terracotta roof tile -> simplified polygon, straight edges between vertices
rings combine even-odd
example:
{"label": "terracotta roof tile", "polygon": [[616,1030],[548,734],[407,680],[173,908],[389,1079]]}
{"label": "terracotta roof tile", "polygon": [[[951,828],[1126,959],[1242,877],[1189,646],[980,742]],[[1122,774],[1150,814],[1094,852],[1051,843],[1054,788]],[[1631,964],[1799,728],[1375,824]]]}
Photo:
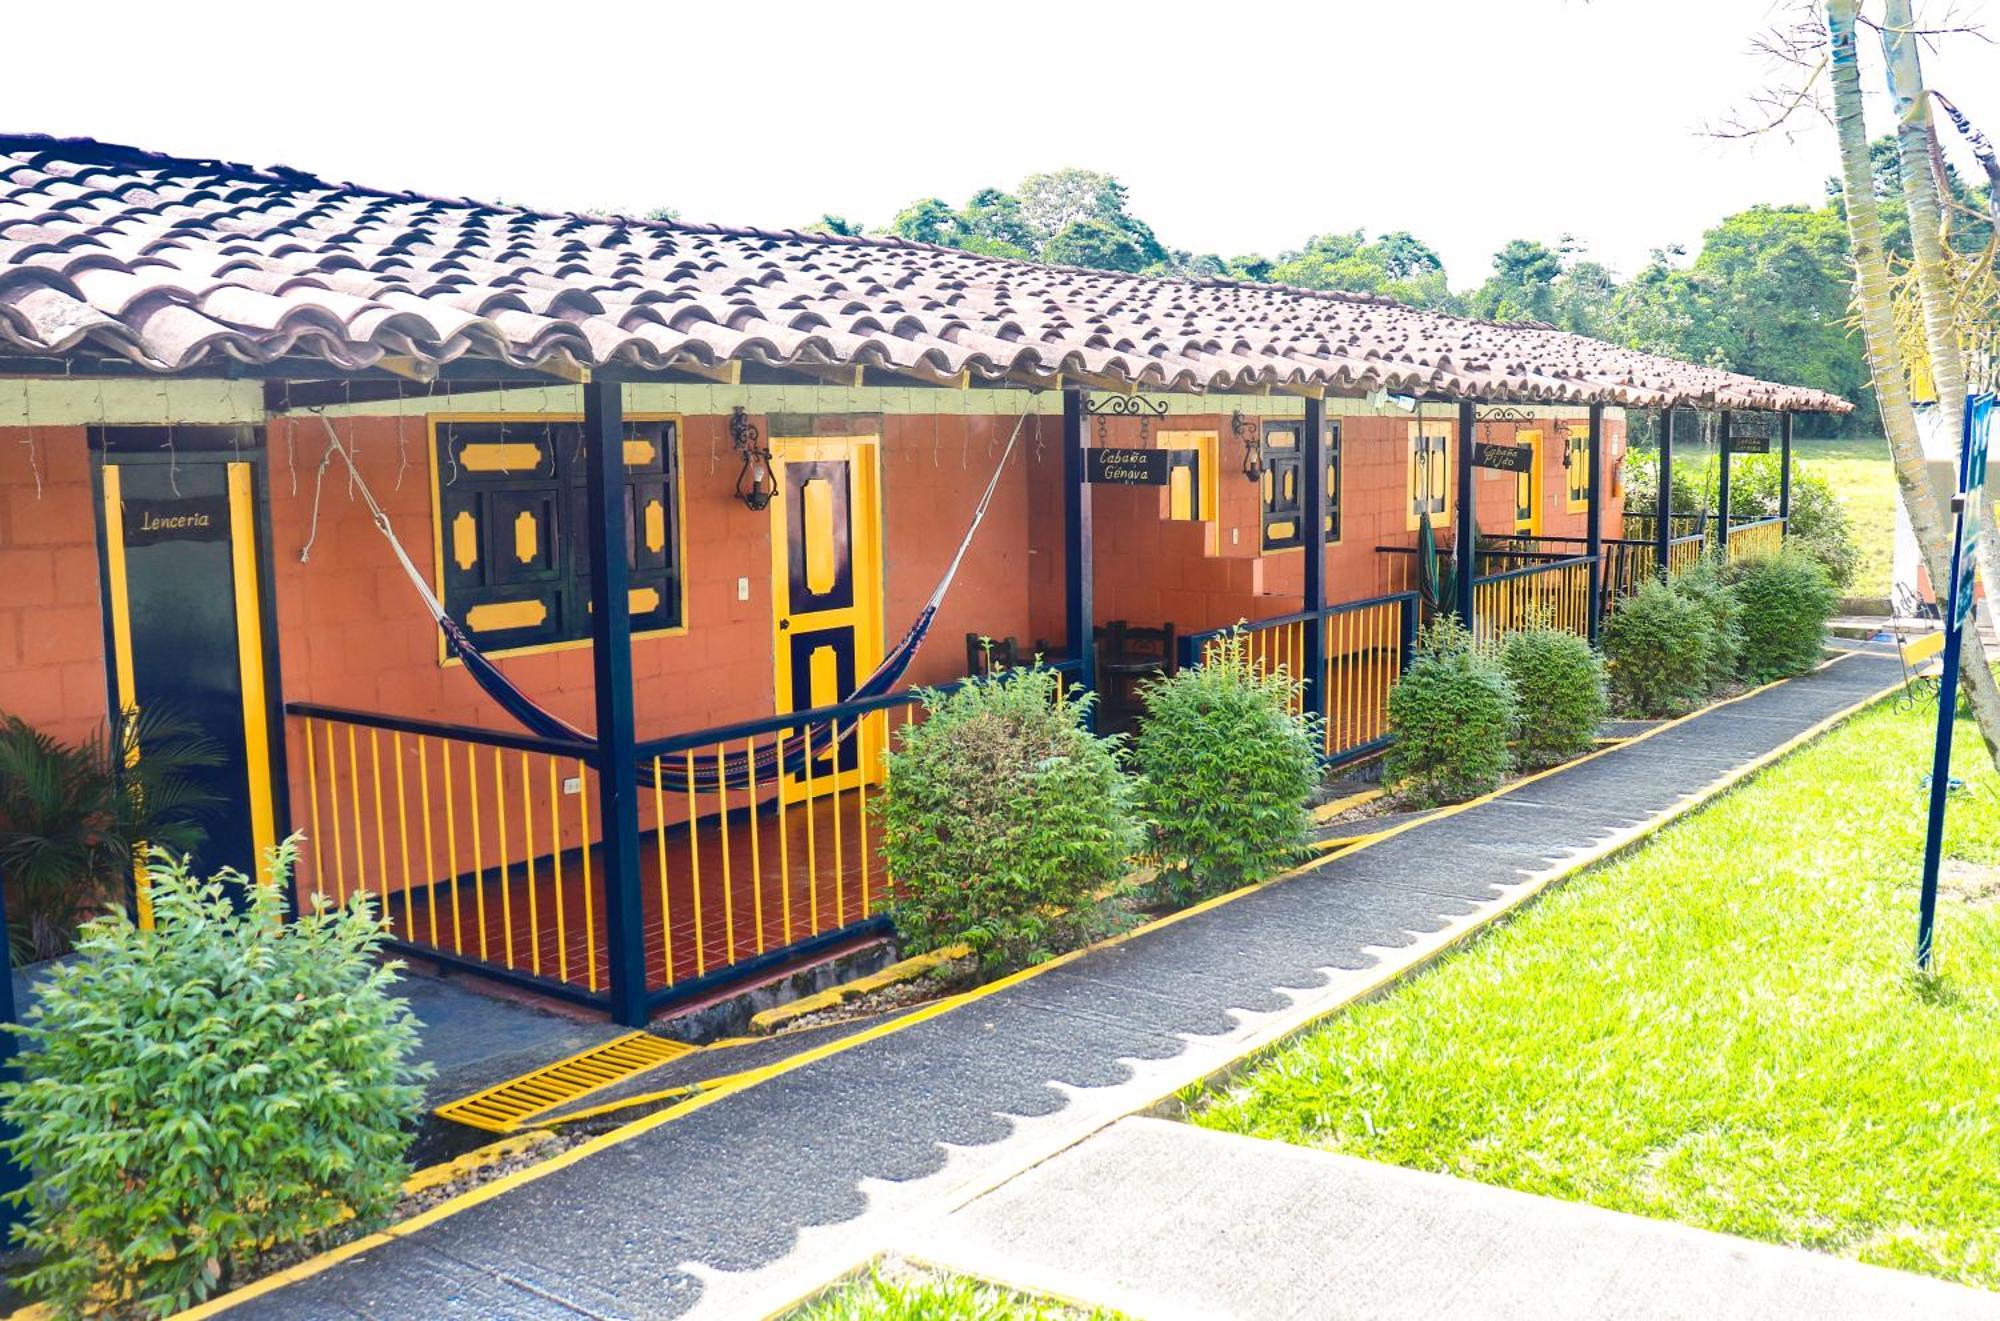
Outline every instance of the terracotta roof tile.
{"label": "terracotta roof tile", "polygon": [[166,373],[220,358],[260,363],[300,354],[353,370],[394,354],[442,364],[470,354],[522,367],[714,365],[732,357],[769,363],[859,364],[990,378],[1081,372],[1146,386],[1198,390],[1287,385],[1573,402],[1846,411],[1840,398],[1636,352],[1546,327],[1492,324],[1404,307],[1376,297],[1215,280],[1173,280],[1007,261],[907,241],[542,213],[326,182],[302,171],[177,158],[90,141],[0,135],[0,352],[116,355]]}

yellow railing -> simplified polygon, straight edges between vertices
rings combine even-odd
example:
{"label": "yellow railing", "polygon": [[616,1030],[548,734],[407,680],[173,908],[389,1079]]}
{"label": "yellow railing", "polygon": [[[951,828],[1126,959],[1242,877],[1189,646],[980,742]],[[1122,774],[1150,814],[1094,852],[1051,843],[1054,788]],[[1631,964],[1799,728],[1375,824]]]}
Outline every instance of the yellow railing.
{"label": "yellow railing", "polygon": [[918,707],[905,695],[886,707],[777,729],[759,721],[693,744],[684,738],[642,760],[641,835],[648,842],[644,886],[648,986],[669,989],[880,915],[892,885],[882,863],[868,804],[882,791],[882,756],[896,730],[917,716]]}
{"label": "yellow railing", "polygon": [[[1321,691],[1326,713],[1324,751],[1331,761],[1350,758],[1380,745],[1387,737],[1387,697],[1402,672],[1414,627],[1417,602],[1414,594],[1402,593],[1242,625],[1245,661],[1259,674],[1283,673],[1297,681],[1305,672],[1309,629],[1322,629]],[[1182,642],[1181,664],[1210,659],[1230,629],[1185,636]],[[1294,713],[1304,710],[1304,685],[1295,683],[1290,693]]]}
{"label": "yellow railing", "polygon": [[1782,549],[1787,520],[1776,518],[1769,518],[1754,522],[1735,526],[1729,530],[1727,541],[1727,559],[1731,563],[1748,558],[1775,555]]}
{"label": "yellow railing", "polygon": [[1670,575],[1677,575],[1692,569],[1701,562],[1705,552],[1706,542],[1704,537],[1697,535],[1676,537],[1668,546],[1668,567]]}
{"label": "yellow railing", "polygon": [[1482,641],[1497,640],[1505,634],[1541,624],[1584,635],[1588,632],[1589,560],[1578,558],[1520,569],[1478,580],[1473,588],[1474,635]]}
{"label": "yellow railing", "polygon": [[596,774],[574,750],[542,741],[294,705],[294,740],[304,767],[302,808],[293,814],[308,834],[294,884],[302,905],[319,893],[343,904],[359,893],[374,896],[397,942],[444,960],[480,963],[596,995],[605,988],[607,969],[602,902],[597,890]]}

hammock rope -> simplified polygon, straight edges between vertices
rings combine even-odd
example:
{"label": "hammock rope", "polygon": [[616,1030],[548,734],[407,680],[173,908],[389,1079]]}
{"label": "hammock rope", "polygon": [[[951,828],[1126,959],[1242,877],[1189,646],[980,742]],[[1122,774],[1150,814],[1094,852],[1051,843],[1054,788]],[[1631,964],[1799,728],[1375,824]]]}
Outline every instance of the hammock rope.
{"label": "hammock rope", "polygon": [[[339,454],[374,523],[447,642],[448,653],[458,658],[482,691],[533,735],[595,745],[596,738],[538,705],[487,658],[449,613],[408,554],[350,454],[321,408],[313,410],[328,439],[329,455]],[[856,733],[860,715],[841,726],[838,721],[813,722],[753,753],[712,755],[700,761],[678,753],[674,762],[656,758],[640,762],[641,781],[672,792],[751,788],[783,772],[797,776],[806,769],[809,748],[813,760],[836,756],[841,745]],[[955,552],[906,633],[843,702],[866,700],[888,694],[919,652],[987,514],[1028,415],[1020,414]],[[327,465],[323,461],[318,478],[323,481]]]}

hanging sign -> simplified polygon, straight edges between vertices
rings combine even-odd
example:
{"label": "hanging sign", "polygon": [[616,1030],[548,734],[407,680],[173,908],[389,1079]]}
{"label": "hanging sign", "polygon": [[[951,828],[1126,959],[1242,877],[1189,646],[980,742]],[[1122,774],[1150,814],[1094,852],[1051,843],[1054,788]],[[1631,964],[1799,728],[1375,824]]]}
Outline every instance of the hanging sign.
{"label": "hanging sign", "polygon": [[129,499],[123,500],[124,542],[129,548],[169,541],[226,541],[229,537],[228,497],[222,493],[164,500]]}
{"label": "hanging sign", "polygon": [[1472,448],[1473,464],[1477,467],[1501,470],[1516,473],[1527,473],[1532,471],[1533,461],[1533,451],[1531,447],[1483,442],[1475,442]]}
{"label": "hanging sign", "polygon": [[1732,434],[1729,438],[1728,449],[1731,454],[1742,454],[1763,455],[1771,452],[1771,438],[1767,435],[1752,435]]}
{"label": "hanging sign", "polygon": [[1163,486],[1168,483],[1170,466],[1174,450],[1094,447],[1086,450],[1086,481],[1092,484],[1131,486]]}
{"label": "hanging sign", "polygon": [[1966,400],[1957,491],[1952,502],[1955,518],[1949,588],[1949,622],[1946,630],[1931,773],[1916,952],[1917,967],[1928,970],[1931,963],[1947,796],[1951,784],[1950,765],[1963,634],[1974,610],[1979,517],[1997,396],[1983,393]]}

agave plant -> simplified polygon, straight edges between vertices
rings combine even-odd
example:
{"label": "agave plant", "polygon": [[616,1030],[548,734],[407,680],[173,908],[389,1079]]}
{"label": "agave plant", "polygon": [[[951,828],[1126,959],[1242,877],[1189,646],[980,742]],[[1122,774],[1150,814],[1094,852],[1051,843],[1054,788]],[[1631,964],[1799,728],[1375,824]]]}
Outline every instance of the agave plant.
{"label": "agave plant", "polygon": [[78,744],[66,745],[11,715],[0,716],[0,875],[8,884],[10,948],[18,961],[38,961],[67,953],[79,923],[122,895],[135,863],[149,844],[186,854],[203,842],[202,813],[220,801],[189,773],[224,761],[220,746],[173,711],[126,711],[110,730],[101,726]]}

